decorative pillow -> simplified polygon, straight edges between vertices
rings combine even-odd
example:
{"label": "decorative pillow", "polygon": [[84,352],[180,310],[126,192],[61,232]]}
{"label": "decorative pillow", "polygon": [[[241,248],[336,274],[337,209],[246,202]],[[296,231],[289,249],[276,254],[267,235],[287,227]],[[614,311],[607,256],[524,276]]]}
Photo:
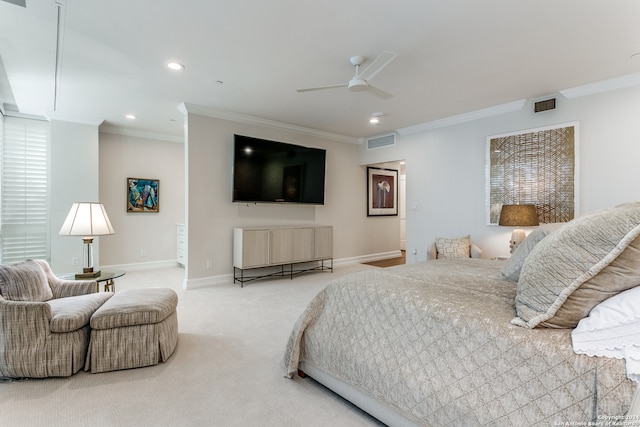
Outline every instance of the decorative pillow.
{"label": "decorative pillow", "polygon": [[621,359],[626,358],[627,376],[638,383],[640,378],[640,285],[610,298],[593,308],[588,317],[582,319],[572,333],[572,346],[575,353],[593,356],[601,356]]}
{"label": "decorative pillow", "polygon": [[516,282],[519,280],[521,269],[527,257],[533,248],[545,237],[552,232],[561,227],[565,223],[554,223],[552,224],[546,224],[539,227],[532,231],[505,262],[505,264],[501,273],[504,279]]}
{"label": "decorative pillow", "polygon": [[537,327],[574,328],[582,318],[586,317],[593,307],[610,297],[640,284],[640,206],[626,206],[603,211],[571,221],[558,231],[547,236],[536,245],[524,262],[518,283],[515,303],[518,316],[511,322],[517,325],[532,328]]}
{"label": "decorative pillow", "polygon": [[471,245],[470,240],[470,235],[459,238],[447,238],[437,237],[435,242],[437,251],[437,259],[450,258],[470,258],[470,249]]}
{"label": "decorative pillow", "polygon": [[7,265],[0,265],[0,293],[6,300],[20,301],[43,302],[52,299],[53,295],[44,271],[38,263],[32,260],[29,260],[21,262]]}
{"label": "decorative pillow", "polygon": [[590,356],[602,356],[620,358],[624,357],[623,349],[634,348],[640,357],[640,287],[635,287],[612,297],[593,308],[588,317],[582,319],[572,333],[572,343],[574,351],[579,354],[586,354]]}

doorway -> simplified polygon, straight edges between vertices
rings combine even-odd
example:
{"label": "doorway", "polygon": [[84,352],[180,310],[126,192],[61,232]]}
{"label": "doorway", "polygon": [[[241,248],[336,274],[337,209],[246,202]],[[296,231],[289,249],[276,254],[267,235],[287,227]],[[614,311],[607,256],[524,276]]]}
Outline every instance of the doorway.
{"label": "doorway", "polygon": [[399,174],[398,193],[399,191],[398,198],[399,204],[398,208],[400,227],[400,248],[404,255],[406,255],[406,182],[405,161],[401,161],[400,164]]}
{"label": "doorway", "polygon": [[397,196],[398,208],[397,222],[393,221],[389,227],[399,227],[399,240],[396,247],[402,252],[401,258],[397,258],[386,260],[391,263],[387,265],[377,265],[380,266],[386,266],[404,264],[406,259],[406,175],[405,160],[399,160],[393,161],[366,165],[370,167],[395,170],[398,172],[398,181],[397,185],[398,192]]}

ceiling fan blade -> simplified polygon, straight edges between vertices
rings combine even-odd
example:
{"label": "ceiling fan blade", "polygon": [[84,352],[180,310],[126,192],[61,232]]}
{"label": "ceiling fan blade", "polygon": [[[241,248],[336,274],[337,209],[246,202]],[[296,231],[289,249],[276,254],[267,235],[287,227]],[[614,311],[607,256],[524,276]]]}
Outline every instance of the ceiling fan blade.
{"label": "ceiling fan blade", "polygon": [[389,93],[379,89],[373,86],[369,85],[365,90],[380,98],[386,100],[393,98],[393,95]]}
{"label": "ceiling fan blade", "polygon": [[297,89],[297,92],[304,92],[320,90],[336,88],[342,87],[346,87],[348,85],[346,84],[340,84],[336,85],[333,85],[323,86],[308,88],[301,89]]}
{"label": "ceiling fan blade", "polygon": [[372,78],[392,61],[397,55],[396,53],[392,52],[384,51],[361,73],[358,76],[359,79],[368,80]]}

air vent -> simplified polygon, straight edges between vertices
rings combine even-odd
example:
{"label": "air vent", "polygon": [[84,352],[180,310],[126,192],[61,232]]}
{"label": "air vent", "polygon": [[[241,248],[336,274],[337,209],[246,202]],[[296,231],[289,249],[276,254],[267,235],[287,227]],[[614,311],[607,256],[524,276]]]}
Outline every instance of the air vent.
{"label": "air vent", "polygon": [[534,112],[536,113],[544,111],[551,110],[556,108],[556,98],[551,98],[553,99],[549,99],[537,102],[534,103]]}
{"label": "air vent", "polygon": [[391,146],[395,145],[395,133],[388,135],[372,138],[367,140],[367,149],[373,149]]}

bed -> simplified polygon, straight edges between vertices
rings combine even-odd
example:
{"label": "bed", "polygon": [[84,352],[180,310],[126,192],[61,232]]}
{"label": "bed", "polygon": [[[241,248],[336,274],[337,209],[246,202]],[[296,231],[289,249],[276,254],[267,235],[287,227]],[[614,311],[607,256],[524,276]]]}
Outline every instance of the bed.
{"label": "bed", "polygon": [[[634,421],[636,383],[629,371],[630,362],[637,358],[640,342],[612,336],[611,325],[581,325],[590,318],[589,312],[640,285],[640,205],[632,204],[607,210],[573,221],[555,231],[542,228],[531,234],[508,261],[465,258],[441,259],[397,267],[363,271],[334,280],[313,299],[293,327],[284,356],[285,374],[310,376],[390,426],[489,426],[560,425],[617,420]],[[600,349],[602,335],[617,342],[618,348]],[[576,331],[582,331],[580,349],[574,345]],[[628,319],[616,319],[628,326]],[[628,315],[640,319],[639,312]]]}

